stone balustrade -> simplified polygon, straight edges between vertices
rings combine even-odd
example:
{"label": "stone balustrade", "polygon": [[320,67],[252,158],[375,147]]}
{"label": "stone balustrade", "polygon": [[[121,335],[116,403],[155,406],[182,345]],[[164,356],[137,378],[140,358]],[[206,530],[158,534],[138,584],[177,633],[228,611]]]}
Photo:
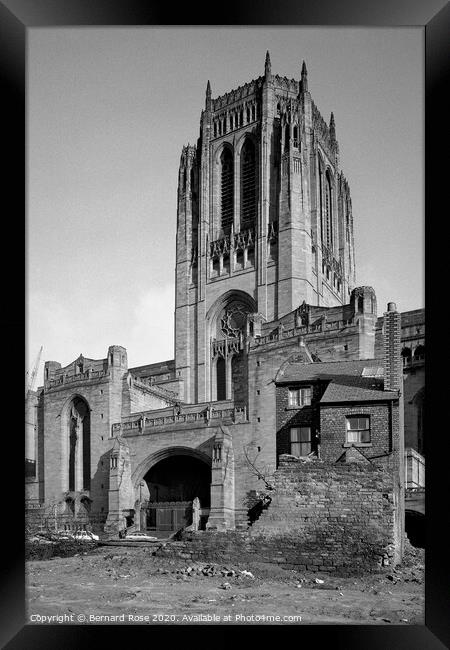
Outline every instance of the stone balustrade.
{"label": "stone balustrade", "polygon": [[256,337],[252,343],[252,347],[255,347],[282,340],[292,338],[299,335],[311,334],[339,330],[355,324],[353,319],[349,319],[347,320],[339,320],[331,322],[327,322],[321,321],[320,323],[301,326],[288,329],[281,329],[279,328],[264,336]]}
{"label": "stone balustrade", "polygon": [[58,386],[92,380],[96,380],[107,377],[111,374],[109,370],[105,370],[95,371],[89,369],[85,372],[73,375],[66,375],[62,374],[44,382],[44,388],[49,389]]}
{"label": "stone balustrade", "polygon": [[129,416],[120,423],[116,423],[112,425],[112,435],[138,435],[144,433],[150,433],[149,430],[164,427],[171,427],[181,424],[208,424],[212,422],[217,422],[226,421],[228,425],[247,421],[247,411],[245,406],[239,407],[234,406],[234,402],[221,402],[214,406],[210,403],[198,405],[194,408],[187,405],[184,412],[180,408],[177,410],[172,407],[145,412]]}
{"label": "stone balustrade", "polygon": [[212,340],[211,345],[212,359],[219,355],[223,357],[229,356],[235,353],[238,354],[243,348],[243,339],[241,335],[239,338],[228,338],[220,340]]}

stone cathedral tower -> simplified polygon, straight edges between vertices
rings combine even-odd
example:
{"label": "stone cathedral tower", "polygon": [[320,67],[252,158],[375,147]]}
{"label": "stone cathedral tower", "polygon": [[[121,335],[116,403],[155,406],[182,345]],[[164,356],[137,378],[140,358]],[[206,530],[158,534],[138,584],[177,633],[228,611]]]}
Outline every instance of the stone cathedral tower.
{"label": "stone cathedral tower", "polygon": [[208,81],[205,105],[200,122],[200,135],[196,146],[188,145],[182,149],[179,173],[178,194],[175,335],[175,365],[178,376],[184,381],[184,402],[201,402],[237,397],[231,394],[231,378],[242,371],[243,333],[249,335],[264,322],[276,321],[303,304],[330,307],[348,303],[355,284],[355,271],[352,212],[348,183],[339,168],[339,152],[333,113],[327,125],[310,96],[306,64],[302,66],[299,81],[272,74],[270,58],[267,52],[264,75],[215,99]]}
{"label": "stone cathedral tower", "polygon": [[[208,83],[197,145],[183,147],[179,169],[176,275],[175,359],[129,368],[126,348],[110,344],[106,358],[94,359],[80,355],[63,368],[58,361],[46,361],[44,385],[31,395],[26,418],[35,435],[27,449],[27,525],[65,528],[92,527],[108,536],[133,527],[165,537],[182,530],[249,531],[250,537],[213,538],[235,553],[262,553],[257,537],[286,568],[311,566],[330,571],[342,566],[380,567],[401,560],[404,516],[402,318],[392,302],[379,320],[375,292],[370,286],[355,287],[353,228],[349,187],[339,167],[339,154],[333,115],[327,126],[310,97],[305,63],[296,81],[273,75],[268,54],[263,76],[214,100]],[[269,509],[263,508],[259,467],[275,488]],[[408,340],[417,340],[417,313],[408,319]],[[412,401],[419,388],[414,378],[405,386]],[[290,504],[298,492],[306,498],[293,510]],[[330,524],[329,512],[334,511],[337,524]],[[211,550],[211,538],[205,535],[206,548]],[[310,503],[319,504],[311,518]]]}

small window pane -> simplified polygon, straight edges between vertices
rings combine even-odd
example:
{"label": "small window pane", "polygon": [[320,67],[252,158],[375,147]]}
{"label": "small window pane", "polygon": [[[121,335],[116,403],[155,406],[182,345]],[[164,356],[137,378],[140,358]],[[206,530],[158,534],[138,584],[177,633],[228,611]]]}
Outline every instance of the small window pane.
{"label": "small window pane", "polygon": [[296,389],[289,389],[289,406],[303,406],[311,404],[311,387]]}
{"label": "small window pane", "polygon": [[371,440],[370,435],[370,421],[369,417],[347,417],[347,442],[352,443],[370,443]]}
{"label": "small window pane", "polygon": [[370,442],[370,434],[369,430],[365,430],[360,432],[361,442]]}
{"label": "small window pane", "polygon": [[302,398],[302,405],[310,405],[311,403],[311,390],[309,387],[301,390]]}
{"label": "small window pane", "polygon": [[299,457],[301,454],[301,447],[300,443],[291,443],[291,455]]}
{"label": "small window pane", "polygon": [[291,442],[298,442],[301,440],[300,435],[300,429],[298,428],[291,428],[290,433],[290,438]]}
{"label": "small window pane", "polygon": [[305,443],[301,443],[300,446],[300,456],[305,456],[311,453],[311,443],[309,442]]}
{"label": "small window pane", "polygon": [[311,438],[310,431],[311,433],[310,427],[301,427],[300,430],[300,435],[299,440],[302,442],[310,442]]}

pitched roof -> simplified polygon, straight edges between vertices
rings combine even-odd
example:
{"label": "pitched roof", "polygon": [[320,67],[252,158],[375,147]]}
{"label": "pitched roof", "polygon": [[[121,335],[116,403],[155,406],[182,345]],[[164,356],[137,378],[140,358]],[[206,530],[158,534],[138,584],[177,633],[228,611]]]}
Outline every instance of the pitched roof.
{"label": "pitched roof", "polygon": [[141,377],[147,377],[153,375],[166,373],[170,373],[174,370],[175,364],[174,360],[164,361],[145,365],[132,368],[129,368],[129,372],[134,376]]}
{"label": "pitched roof", "polygon": [[360,378],[364,381],[360,381],[356,378],[345,378],[345,382],[340,378],[331,380],[320,400],[321,403],[349,402],[360,401],[382,401],[388,399],[396,399],[399,395],[394,391],[383,391],[383,381],[377,380],[376,384],[369,383],[366,378]]}
{"label": "pitched roof", "polygon": [[383,366],[383,361],[379,359],[348,361],[306,363],[300,359],[293,358],[278,375],[276,381],[278,383],[286,383],[310,381],[319,381],[329,382],[321,399],[320,403],[367,401],[393,399],[398,397],[397,391],[384,391]]}

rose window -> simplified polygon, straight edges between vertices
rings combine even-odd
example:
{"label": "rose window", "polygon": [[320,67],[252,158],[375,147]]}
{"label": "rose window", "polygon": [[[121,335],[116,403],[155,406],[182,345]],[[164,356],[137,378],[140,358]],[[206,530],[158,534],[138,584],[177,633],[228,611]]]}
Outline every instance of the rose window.
{"label": "rose window", "polygon": [[220,321],[220,327],[223,334],[227,337],[237,338],[244,329],[246,322],[247,308],[242,304],[233,304],[224,311]]}

